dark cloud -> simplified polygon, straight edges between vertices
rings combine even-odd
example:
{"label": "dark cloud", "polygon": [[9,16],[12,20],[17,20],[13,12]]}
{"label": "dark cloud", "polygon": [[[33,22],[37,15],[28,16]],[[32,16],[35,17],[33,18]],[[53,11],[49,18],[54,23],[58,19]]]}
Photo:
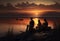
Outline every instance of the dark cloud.
{"label": "dark cloud", "polygon": [[52,11],[48,12],[46,12],[41,16],[46,17],[60,17],[60,12]]}
{"label": "dark cloud", "polygon": [[29,2],[33,2],[39,4],[37,3],[48,4],[53,4],[55,2],[53,1],[60,2],[60,0],[0,0],[0,3],[5,3],[9,2],[14,3],[24,2],[28,1]]}

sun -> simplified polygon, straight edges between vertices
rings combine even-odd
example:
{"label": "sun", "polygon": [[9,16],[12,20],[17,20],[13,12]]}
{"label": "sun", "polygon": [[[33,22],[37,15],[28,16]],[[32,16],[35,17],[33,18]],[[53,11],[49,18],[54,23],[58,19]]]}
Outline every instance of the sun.
{"label": "sun", "polygon": [[39,14],[40,11],[38,10],[37,10],[30,11],[36,15],[40,15]]}
{"label": "sun", "polygon": [[21,10],[17,11],[20,13],[27,14],[34,16],[38,16],[37,17],[42,15],[43,13],[44,15],[45,10],[33,9],[29,10],[31,9],[26,9],[28,10]]}
{"label": "sun", "polygon": [[36,12],[35,15],[38,15],[40,13]]}

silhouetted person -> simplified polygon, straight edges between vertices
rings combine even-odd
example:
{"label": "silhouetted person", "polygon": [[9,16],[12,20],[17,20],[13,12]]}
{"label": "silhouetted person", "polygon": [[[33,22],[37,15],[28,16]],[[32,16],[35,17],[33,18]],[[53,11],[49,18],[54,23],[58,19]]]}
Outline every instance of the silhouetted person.
{"label": "silhouetted person", "polygon": [[39,19],[38,22],[37,26],[39,33],[41,30],[41,23]]}
{"label": "silhouetted person", "polygon": [[46,19],[44,19],[44,21],[43,25],[46,27],[48,27],[48,23]]}
{"label": "silhouetted person", "polygon": [[40,20],[38,20],[38,23],[36,28],[38,32],[42,31],[43,28],[41,24]]}
{"label": "silhouetted person", "polygon": [[38,27],[42,26],[41,25],[41,23],[39,19],[38,21]]}
{"label": "silhouetted person", "polygon": [[46,31],[48,27],[48,23],[46,19],[44,19],[43,28],[44,31]]}
{"label": "silhouetted person", "polygon": [[33,31],[34,25],[34,21],[32,17],[29,25],[29,31]]}

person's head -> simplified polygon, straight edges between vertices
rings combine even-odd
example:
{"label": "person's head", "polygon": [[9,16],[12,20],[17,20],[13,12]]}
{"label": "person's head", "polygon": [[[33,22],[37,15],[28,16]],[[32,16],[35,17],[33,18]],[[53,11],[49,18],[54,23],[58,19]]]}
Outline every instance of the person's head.
{"label": "person's head", "polygon": [[41,21],[39,20],[38,19],[38,24],[42,25],[41,24]]}
{"label": "person's head", "polygon": [[32,16],[30,19],[33,20]]}
{"label": "person's head", "polygon": [[46,21],[46,19],[43,20]]}
{"label": "person's head", "polygon": [[40,22],[40,20],[37,21]]}

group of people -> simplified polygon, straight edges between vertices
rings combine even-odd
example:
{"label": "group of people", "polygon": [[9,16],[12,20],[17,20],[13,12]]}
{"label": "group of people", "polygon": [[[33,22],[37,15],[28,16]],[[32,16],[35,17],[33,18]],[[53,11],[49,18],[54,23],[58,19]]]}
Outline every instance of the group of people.
{"label": "group of people", "polygon": [[[36,31],[40,31],[39,32],[46,29],[48,27],[48,23],[46,19],[44,19],[44,21],[43,26],[41,23],[39,19],[38,22],[38,23],[36,27]],[[31,32],[35,30],[34,27],[34,22],[33,18],[30,18],[31,20],[29,24],[28,26],[27,24],[27,28],[26,31],[30,31]]]}

